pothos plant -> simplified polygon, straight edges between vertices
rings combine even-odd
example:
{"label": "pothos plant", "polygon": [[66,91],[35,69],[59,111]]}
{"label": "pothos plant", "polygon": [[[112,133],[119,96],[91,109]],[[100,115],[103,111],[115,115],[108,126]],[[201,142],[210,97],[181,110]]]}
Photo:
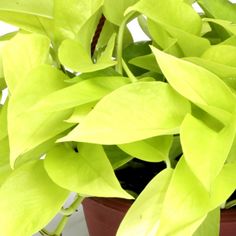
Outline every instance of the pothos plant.
{"label": "pothos plant", "polygon": [[[219,220],[220,208],[234,206],[234,200],[227,201],[236,188],[236,158],[235,154],[236,108],[236,6],[226,0],[118,0],[53,0],[0,0],[0,20],[19,27],[19,31],[4,35],[0,39],[0,90],[8,89],[8,97],[1,106],[0,117],[0,235],[9,236],[29,236],[39,231],[43,235],[50,235],[44,228],[53,217],[59,212],[63,215],[62,220],[52,235],[60,235],[68,217],[83,199],[88,196],[125,198],[130,199],[136,198],[118,230],[117,236],[136,235],[150,235],[167,236],[187,235],[202,236],[219,234]],[[148,174],[150,165],[154,166],[159,164],[163,167],[158,171],[154,171],[150,179],[140,191],[127,187],[133,172],[125,179],[118,174],[129,167],[136,169],[138,162]],[[136,17],[142,29],[149,36],[150,41],[134,43],[127,27],[128,22]],[[77,198],[69,209],[64,209],[63,205],[71,192],[77,192]],[[94,36],[102,14],[105,19],[105,23],[94,44]],[[193,8],[194,3],[201,7],[200,13]],[[91,42],[95,46],[95,50],[91,50]]]}

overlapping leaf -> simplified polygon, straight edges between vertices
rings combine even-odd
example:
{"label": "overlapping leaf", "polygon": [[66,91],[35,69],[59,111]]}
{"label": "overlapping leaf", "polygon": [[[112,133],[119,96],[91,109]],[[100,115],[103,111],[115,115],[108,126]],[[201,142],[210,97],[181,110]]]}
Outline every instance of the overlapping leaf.
{"label": "overlapping leaf", "polygon": [[5,87],[6,89],[6,83],[4,77],[3,67],[2,58],[2,50],[5,43],[6,42],[0,42],[0,91],[4,89]]}
{"label": "overlapping leaf", "polygon": [[214,236],[219,235],[220,225],[220,209],[219,207],[213,210],[214,211],[209,212],[205,220],[204,221],[197,230],[197,231],[194,232],[193,236],[203,236],[207,235],[210,236]]}
{"label": "overlapping leaf", "polygon": [[207,192],[198,180],[191,171],[185,162],[184,158],[181,158],[176,167],[169,185],[164,201],[160,218],[160,225],[156,235],[171,235],[175,236],[186,235],[192,235],[200,225],[203,221],[205,217],[209,210],[209,196]]}
{"label": "overlapping leaf", "polygon": [[115,145],[104,145],[103,147],[106,154],[114,170],[122,166],[134,158],[124,152],[119,148]]}
{"label": "overlapping leaf", "polygon": [[236,67],[236,48],[235,46],[227,45],[214,45],[216,46],[212,46],[207,50],[205,51],[201,57],[204,59],[213,61],[214,62],[225,65],[233,67]]}
{"label": "overlapping leaf", "polygon": [[2,10],[16,12],[20,12],[33,15],[41,16],[49,18],[52,18],[53,14],[53,0],[41,0],[37,1],[19,0],[10,0],[12,1],[5,0],[1,0],[0,5],[0,9]]}
{"label": "overlapping leaf", "polygon": [[183,30],[192,34],[199,35],[202,25],[200,17],[192,7],[191,5],[182,0],[162,0],[158,1],[152,0],[143,0],[136,2],[138,3],[128,9],[128,11],[138,11],[142,13],[149,18],[154,21],[163,23]]}
{"label": "overlapping leaf", "polygon": [[195,57],[187,57],[183,59],[189,61],[206,69],[217,75],[219,77],[224,81],[227,83],[227,79],[236,77],[236,68],[231,66],[226,65],[215,62],[208,59],[206,59]]}
{"label": "overlapping leaf", "polygon": [[114,90],[127,84],[128,84],[127,78],[115,76],[108,76],[106,77],[96,77],[89,79],[84,80],[80,82],[65,88],[56,91],[46,96],[40,101],[33,106],[32,110],[36,111],[45,112],[52,112],[66,110],[66,109],[87,104],[93,102],[95,102],[100,99]]}
{"label": "overlapping leaf", "polygon": [[211,196],[211,201],[209,206],[210,210],[212,210],[221,205],[232,195],[236,188],[236,173],[235,171],[236,165],[235,161],[234,163],[230,163],[226,164],[225,165],[220,173],[217,177],[212,187]]}
{"label": "overlapping leaf", "polygon": [[132,197],[122,189],[117,179],[116,178],[111,165],[107,158],[102,146],[90,144],[79,144],[78,149],[79,153],[76,153],[74,150],[67,148],[63,145],[59,145],[52,150],[48,153],[45,162],[45,166],[47,171],[49,175],[58,185],[71,191],[77,192],[83,195],[89,195],[103,197],[118,197],[131,199]]}
{"label": "overlapping leaf", "polygon": [[53,19],[52,21],[53,13],[53,1],[51,0],[30,1],[24,0],[16,0],[10,1],[4,0],[0,2],[0,19],[10,24],[12,24],[23,29],[27,31],[40,33],[44,34],[49,35],[53,37],[52,33],[53,29]]}
{"label": "overlapping leaf", "polygon": [[171,169],[166,169],[157,175],[146,187],[136,200],[129,210],[121,224],[117,233],[117,236],[130,235],[138,235],[145,236],[143,235],[153,236],[155,235],[160,223],[159,220],[163,202],[172,176],[173,170]]}
{"label": "overlapping leaf", "polygon": [[233,123],[219,132],[216,132],[212,130],[200,121],[190,115],[187,115],[182,125],[180,133],[182,146],[186,161],[190,167],[193,172],[204,186],[210,192],[212,185],[222,169],[229,153],[235,136],[235,128]]}
{"label": "overlapping leaf", "polygon": [[232,23],[231,21],[221,20],[222,19],[207,18],[202,19],[205,21],[214,23],[221,26],[229,32],[233,34],[234,35],[236,35],[236,23]]}
{"label": "overlapping leaf", "polygon": [[227,0],[197,0],[197,1],[204,10],[212,16],[217,19],[227,20],[232,22],[235,23],[236,23],[236,17],[235,13],[236,13],[236,5]]}
{"label": "overlapping leaf", "polygon": [[124,86],[114,91],[100,100],[94,108],[81,123],[81,124],[60,141],[75,141],[105,144],[122,144],[141,140],[160,135],[164,135],[178,133],[179,127],[182,122],[184,117],[190,110],[190,103],[181,96],[176,93],[168,84],[160,82],[139,82]]}
{"label": "overlapping leaf", "polygon": [[[56,0],[54,2],[54,11],[55,25],[57,41],[61,41],[64,39],[74,39],[84,24],[88,21],[91,16],[95,14],[101,7],[103,2],[103,0],[70,0],[66,1]],[[91,28],[86,30],[91,31]]]}
{"label": "overlapping leaf", "polygon": [[69,68],[74,71],[79,72],[91,72],[107,68],[113,66],[117,63],[116,62],[112,60],[112,53],[114,48],[115,42],[115,35],[113,35],[110,39],[107,46],[105,50],[101,56],[95,64],[92,62],[90,54],[83,46],[79,41],[68,39],[64,41],[61,45],[59,49],[59,58],[62,64],[68,68]]}
{"label": "overlapping leaf", "polygon": [[0,234],[7,236],[30,236],[35,233],[36,233],[42,228],[55,216],[62,206],[68,196],[69,192],[56,185],[48,176],[44,169],[42,160],[35,162],[31,162],[13,171],[12,173],[5,182],[0,189],[0,222],[1,220]]}
{"label": "overlapping leaf", "polygon": [[[107,19],[114,24],[119,25],[121,24],[124,18],[124,14],[126,9],[130,6],[136,3],[139,0],[122,0],[116,1],[104,0],[104,3],[103,8],[104,14]],[[115,8],[116,10],[114,11],[113,9]]]}
{"label": "overlapping leaf", "polygon": [[[165,53],[153,47],[152,48],[153,52],[155,55],[158,63],[161,68],[163,73],[168,81],[172,87],[182,95],[213,116],[224,123],[228,123],[231,118],[232,114],[235,110],[235,97],[228,87],[214,74],[207,70],[201,67],[194,64],[172,56]],[[171,67],[169,66],[171,63]]]}
{"label": "overlapping leaf", "polygon": [[29,151],[67,129],[72,125],[69,124],[62,121],[68,118],[72,111],[68,110],[64,112],[48,113],[42,113],[35,111],[34,112],[30,110],[31,107],[49,94],[65,87],[68,85],[63,81],[68,78],[63,73],[52,67],[47,65],[41,65],[30,72],[25,78],[23,83],[18,85],[16,90],[12,94],[9,102],[8,115],[8,130],[11,154],[11,165],[13,165],[16,159],[21,155]]}
{"label": "overlapping leaf", "polygon": [[9,146],[8,137],[4,137],[6,138],[0,139],[0,188],[5,181],[11,173],[12,171],[12,170],[9,163]]}
{"label": "overlapping leaf", "polygon": [[38,66],[47,62],[49,54],[49,50],[50,42],[48,38],[44,36],[37,34],[29,34],[19,33],[6,44],[4,47],[2,56],[4,73],[6,82],[8,86],[9,91],[12,93],[16,86],[22,83],[25,83],[25,78],[32,69]]}
{"label": "overlapping leaf", "polygon": [[119,145],[119,149],[120,148],[127,153],[133,157],[135,157],[142,160],[152,162],[157,162],[164,161],[168,159],[170,149],[172,142],[172,136],[159,136],[155,137],[144,140],[131,143]]}

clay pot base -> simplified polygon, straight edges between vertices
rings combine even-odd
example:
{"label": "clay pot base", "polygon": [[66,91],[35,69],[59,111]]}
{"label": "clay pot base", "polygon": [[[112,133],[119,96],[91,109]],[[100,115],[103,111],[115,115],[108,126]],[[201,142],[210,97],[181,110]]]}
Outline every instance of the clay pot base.
{"label": "clay pot base", "polygon": [[[119,226],[121,222],[129,208],[132,204],[132,201],[123,199],[111,198],[87,198],[82,202],[83,206],[85,217],[87,223],[89,234],[91,236],[115,236]],[[230,210],[222,210],[221,215],[220,236],[232,236],[236,235],[236,209],[232,209]]]}

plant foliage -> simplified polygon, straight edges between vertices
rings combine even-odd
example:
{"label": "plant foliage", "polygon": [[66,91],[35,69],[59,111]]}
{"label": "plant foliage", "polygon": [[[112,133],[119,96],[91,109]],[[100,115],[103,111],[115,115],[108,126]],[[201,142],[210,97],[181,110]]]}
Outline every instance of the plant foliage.
{"label": "plant foliage", "polygon": [[[29,236],[43,229],[52,219],[60,211],[70,193],[77,192],[79,201],[88,196],[105,197],[136,198],[117,232],[118,236],[136,235],[175,236],[191,235],[196,236],[219,235],[220,206],[233,206],[236,201],[227,202],[236,187],[236,5],[226,0],[122,0],[118,1],[106,0],[27,0],[0,0],[0,20],[18,27],[18,31],[0,36],[0,98],[7,88],[8,92],[7,99],[0,104],[0,236]],[[135,193],[119,180],[115,172],[134,165],[134,159],[142,161],[146,169],[151,164],[164,163],[164,169],[153,174],[152,179],[140,193]],[[139,25],[151,40],[143,42],[134,42],[127,27],[128,23],[134,18],[138,19]],[[53,235],[60,235],[63,229],[63,220]],[[105,23],[98,33],[98,28],[101,17],[105,17]],[[95,52],[91,51],[91,43],[96,43]],[[200,13],[194,8],[194,4],[201,8]],[[94,35],[98,37],[96,42]]]}

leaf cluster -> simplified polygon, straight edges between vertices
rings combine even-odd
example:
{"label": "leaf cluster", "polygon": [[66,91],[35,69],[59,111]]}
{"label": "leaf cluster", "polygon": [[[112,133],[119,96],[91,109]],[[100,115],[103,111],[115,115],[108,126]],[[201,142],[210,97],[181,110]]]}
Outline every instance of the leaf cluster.
{"label": "leaf cluster", "polygon": [[[202,236],[219,234],[220,206],[232,206],[235,202],[226,203],[236,188],[236,43],[236,5],[226,0],[118,0],[38,0],[0,0],[0,20],[18,27],[17,31],[0,37],[0,96],[8,89],[7,99],[0,106],[0,236],[30,236],[44,228],[59,211],[66,217],[67,213],[63,206],[70,194],[74,191],[78,196],[77,202],[88,196],[135,199],[116,235],[180,236],[185,235]],[[134,42],[127,26],[132,19],[137,19],[142,29],[150,41]],[[129,176],[123,180],[118,174],[130,169],[144,170],[145,185],[137,178],[140,172],[130,172],[130,176],[143,188],[138,192],[128,186]],[[90,50],[102,15],[106,20],[99,35],[94,53]],[[61,235],[63,223],[55,230],[54,235]],[[197,11],[192,5],[198,6],[201,11]],[[162,167],[157,170],[153,166]]]}

